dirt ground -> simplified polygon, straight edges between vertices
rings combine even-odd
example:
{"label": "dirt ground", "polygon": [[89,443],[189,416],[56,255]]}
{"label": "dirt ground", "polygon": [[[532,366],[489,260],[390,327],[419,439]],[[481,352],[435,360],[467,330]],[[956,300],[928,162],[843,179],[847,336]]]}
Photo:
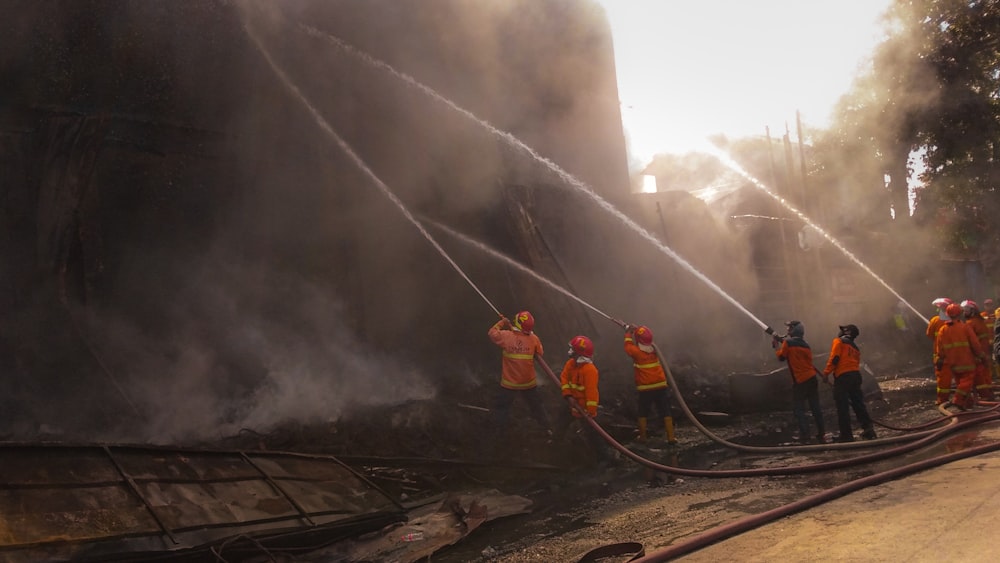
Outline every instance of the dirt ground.
{"label": "dirt ground", "polygon": [[[428,558],[436,563],[481,562],[576,562],[594,548],[625,542],[641,543],[647,554],[748,515],[757,514],[890,466],[891,460],[828,471],[759,477],[700,477],[657,472],[623,457],[605,468],[596,465],[571,425],[566,433],[551,440],[535,429],[525,428],[512,445],[486,448],[477,440],[486,413],[478,408],[458,408],[442,423],[437,404],[416,403],[396,408],[381,421],[392,428],[377,430],[344,424],[323,429],[289,429],[283,434],[250,437],[261,447],[279,449],[288,444],[314,444],[317,449],[336,455],[377,479],[390,466],[395,467],[393,479],[381,481],[392,493],[418,495],[423,490],[453,490],[489,486],[507,494],[522,495],[532,502],[530,513],[487,522],[471,534]],[[742,453],[713,441],[676,411],[678,445],[670,446],[657,434],[644,447],[633,444],[634,432],[630,419],[609,417],[601,423],[612,436],[640,455],[662,465],[708,470],[798,466],[871,452],[870,448],[841,451],[777,451],[773,454]],[[934,383],[925,372],[879,380],[882,399],[869,395],[869,407],[875,418],[895,427],[913,427],[940,416],[933,405]],[[705,416],[706,428],[726,441],[755,446],[795,446],[792,416],[789,411],[730,415],[717,420]],[[824,397],[824,411],[828,435],[835,431],[835,417],[829,397]],[[370,435],[397,436],[403,427],[410,439],[401,445],[397,439],[372,440]],[[357,457],[359,443],[368,443],[366,455],[382,456],[373,461]],[[880,439],[902,434],[880,426]],[[413,463],[418,459],[438,459],[440,464]],[[626,561],[626,556],[601,561]]]}
{"label": "dirt ground", "polygon": [[[497,523],[432,558],[437,562],[468,561],[497,562],[578,561],[590,550],[615,543],[636,542],[644,546],[647,554],[666,546],[677,544],[692,536],[748,515],[760,513],[888,466],[891,462],[877,463],[833,471],[782,476],[726,478],[686,477],[652,472],[627,459],[609,470],[568,473],[536,497],[537,507],[532,515]],[[735,469],[753,467],[796,466],[858,454],[868,450],[845,452],[782,453],[773,455],[739,454],[710,442],[694,425],[680,424],[678,430],[679,446],[671,447],[655,442],[643,455],[666,465],[711,469]],[[919,425],[939,416],[932,404],[933,382],[924,376],[880,381],[885,400],[881,404],[870,402],[871,411],[881,420],[898,427]],[[711,431],[732,442],[779,445],[790,443],[790,413],[739,416],[724,427],[710,427]],[[881,438],[900,433],[880,427]],[[625,561],[621,557],[607,561]]]}
{"label": "dirt ground", "polygon": [[[457,545],[432,557],[433,562],[499,562],[578,561],[592,549],[623,542],[636,542],[644,546],[647,554],[666,546],[677,544],[692,536],[748,515],[760,513],[888,466],[891,462],[868,464],[840,470],[783,476],[724,478],[686,477],[651,472],[626,459],[611,469],[568,473],[551,481],[549,488],[535,496],[536,508],[531,515],[491,524]],[[667,465],[678,462],[680,466],[725,469],[803,465],[868,451],[762,455],[737,454],[711,443],[692,425],[684,424],[678,429],[679,447],[653,444],[644,454]],[[933,383],[927,376],[880,381],[885,399],[884,405],[871,405],[877,417],[893,426],[915,426],[939,416],[932,403]],[[741,417],[725,427],[710,429],[729,441],[750,442],[748,432],[771,428],[770,436],[756,436],[775,445],[787,444],[790,437],[783,424],[790,412]],[[881,438],[900,434],[880,427]],[[617,557],[606,561],[625,561],[629,557]]]}

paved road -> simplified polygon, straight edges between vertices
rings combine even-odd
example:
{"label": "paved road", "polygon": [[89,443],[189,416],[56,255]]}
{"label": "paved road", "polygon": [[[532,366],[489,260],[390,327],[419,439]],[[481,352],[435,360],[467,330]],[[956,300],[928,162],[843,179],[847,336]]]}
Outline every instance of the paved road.
{"label": "paved road", "polygon": [[[1000,561],[995,532],[1000,520],[1000,451],[954,462],[881,485],[867,488],[713,545],[675,560],[686,562],[803,562],[826,561],[849,562],[885,562]],[[1000,429],[983,432],[984,437],[1000,440]]]}

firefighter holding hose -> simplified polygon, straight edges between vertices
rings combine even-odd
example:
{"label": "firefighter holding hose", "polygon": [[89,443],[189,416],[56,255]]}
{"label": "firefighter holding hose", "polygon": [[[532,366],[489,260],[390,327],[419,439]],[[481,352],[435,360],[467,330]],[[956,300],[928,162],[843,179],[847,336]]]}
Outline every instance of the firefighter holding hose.
{"label": "firefighter holding hose", "polygon": [[536,356],[541,357],[543,353],[543,347],[539,338],[533,331],[535,323],[533,316],[529,311],[521,311],[516,314],[513,321],[503,317],[488,330],[489,339],[502,350],[502,364],[500,388],[494,407],[493,434],[507,430],[511,407],[517,397],[525,401],[531,414],[543,427],[550,438],[552,433],[547,414],[537,389],[537,382],[534,362]]}
{"label": "firefighter holding hose", "polygon": [[[965,323],[970,327],[980,343],[980,346],[984,352],[989,349],[993,336],[992,331],[988,330],[985,320],[981,317],[977,302],[970,300],[964,300],[960,305],[963,310]],[[976,364],[974,379],[974,387],[977,397],[981,400],[992,401],[994,397],[992,386],[992,366],[991,355],[983,353],[981,362]]]}
{"label": "firefighter holding hose", "polygon": [[568,356],[560,375],[562,395],[573,399],[580,408],[571,408],[571,415],[583,426],[582,431],[596,457],[599,464],[603,465],[610,461],[610,456],[598,433],[582,420],[584,416],[597,417],[599,402],[599,372],[593,361],[594,345],[590,338],[580,335],[572,338],[569,343]]}
{"label": "firefighter holding hose", "polygon": [[676,444],[673,420],[668,397],[668,385],[665,371],[653,345],[653,333],[647,326],[635,327],[625,324],[624,351],[633,361],[634,379],[638,395],[638,441],[646,442],[648,438],[647,429],[648,419],[654,407],[663,422],[667,444]]}
{"label": "firefighter holding hose", "polygon": [[963,310],[961,306],[953,303],[945,309],[949,319],[938,332],[935,342],[935,365],[941,375],[937,389],[938,394],[937,403],[941,404],[948,400],[952,378],[956,379],[956,390],[952,403],[960,409],[965,410],[972,406],[972,395],[977,365],[983,362],[984,352],[978,339],[969,324],[962,322]]}
{"label": "firefighter holding hose", "polygon": [[799,427],[799,440],[803,443],[809,443],[809,423],[806,417],[804,405],[808,404],[817,429],[817,442],[821,444],[826,443],[824,423],[819,397],[818,372],[813,363],[813,356],[810,345],[804,340],[804,325],[799,321],[793,320],[786,323],[787,330],[785,338],[774,336],[774,341],[777,346],[775,353],[778,360],[787,362],[792,381],[793,413]]}
{"label": "firefighter holding hose", "polygon": [[864,394],[862,390],[862,376],[860,372],[860,350],[855,341],[861,332],[855,324],[840,325],[838,336],[833,340],[828,361],[823,371],[824,382],[829,382],[829,376],[834,375],[834,397],[838,419],[839,435],[834,439],[837,443],[854,441],[849,409],[853,410],[863,430],[862,437],[867,440],[876,439],[876,435],[871,418],[864,401]]}
{"label": "firefighter holding hose", "polygon": [[[931,317],[926,328],[926,336],[932,341],[932,346],[936,339],[937,333],[940,329],[949,319],[945,309],[954,302],[948,297],[940,297],[931,302],[936,309],[937,313]],[[935,361],[932,360],[934,371],[935,380],[940,381],[942,377]],[[939,385],[938,392],[940,396],[941,390]],[[939,399],[938,404],[942,403]]]}

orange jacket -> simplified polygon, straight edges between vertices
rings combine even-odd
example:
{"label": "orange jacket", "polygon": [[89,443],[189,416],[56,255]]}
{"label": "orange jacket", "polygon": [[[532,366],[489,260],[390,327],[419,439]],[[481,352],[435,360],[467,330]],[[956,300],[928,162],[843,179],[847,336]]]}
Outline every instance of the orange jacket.
{"label": "orange jacket", "polygon": [[853,372],[860,371],[860,350],[851,338],[844,337],[838,337],[833,340],[830,355],[827,363],[824,369],[824,376],[833,373],[835,378],[849,372]]}
{"label": "orange jacket", "polygon": [[489,338],[503,350],[502,357],[502,365],[501,386],[508,389],[517,390],[531,389],[537,386],[534,357],[543,355],[543,348],[539,338],[534,333],[528,334],[515,330],[500,328],[506,324],[503,319],[491,327],[488,332]]}
{"label": "orange jacket", "polygon": [[661,364],[655,351],[647,352],[643,350],[634,342],[632,333],[625,333],[624,348],[626,354],[633,359],[634,377],[637,390],[641,392],[668,387],[665,371]]}
{"label": "orange jacket", "polygon": [[993,332],[988,330],[985,320],[979,316],[975,316],[966,320],[966,324],[968,324],[980,342],[981,347],[985,350],[990,348],[993,338]]}
{"label": "orange jacket", "polygon": [[988,332],[992,335],[995,329],[995,322],[996,318],[995,311],[984,311],[980,313],[980,315],[984,321]]}
{"label": "orange jacket", "polygon": [[983,358],[983,350],[977,337],[968,323],[949,321],[940,330],[935,341],[934,360],[936,365],[940,366],[947,365],[955,374],[971,373],[975,371],[977,360]]}
{"label": "orange jacket", "polygon": [[801,337],[786,337],[782,342],[781,346],[775,352],[778,359],[783,361],[787,361],[791,375],[796,383],[802,383],[814,377],[817,372],[813,362],[813,357],[810,346]]}
{"label": "orange jacket", "polygon": [[[581,407],[585,407],[591,417],[596,416],[599,402],[599,396],[598,383],[599,377],[598,368],[590,361],[578,362],[576,358],[570,358],[565,364],[560,377],[563,396],[572,396]],[[581,416],[576,409],[571,409],[573,416],[577,417]]]}
{"label": "orange jacket", "polygon": [[937,333],[946,321],[941,319],[940,315],[934,315],[930,320],[926,329],[926,335],[933,340],[936,338]]}

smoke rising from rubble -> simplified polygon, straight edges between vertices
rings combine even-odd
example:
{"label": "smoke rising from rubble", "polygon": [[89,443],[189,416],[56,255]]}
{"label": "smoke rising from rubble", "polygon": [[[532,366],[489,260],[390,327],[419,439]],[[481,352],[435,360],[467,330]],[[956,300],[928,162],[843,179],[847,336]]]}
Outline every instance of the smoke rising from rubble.
{"label": "smoke rising from rubble", "polygon": [[[613,156],[623,145],[612,74],[593,54],[594,25],[558,30],[573,2],[424,2],[409,12],[394,2],[265,2],[162,4],[146,12],[135,3],[115,21],[157,45],[163,61],[151,65],[170,79],[151,104],[130,104],[130,122],[96,101],[88,102],[116,116],[92,179],[101,207],[83,213],[83,227],[101,229],[103,270],[87,270],[89,332],[104,363],[140,408],[141,422],[101,436],[167,442],[220,438],[247,429],[263,432],[287,422],[315,425],[362,413],[365,407],[425,399],[455,390],[476,392],[496,386],[500,355],[485,335],[496,316],[331,142],[261,60],[240,25],[253,25],[296,84],[408,208],[500,249],[615,317],[651,325],[670,360],[709,362],[756,357],[760,330],[648,244],[532,160],[412,88],[298,28],[303,21],[380,58],[519,138],[608,197],[741,302],[753,302],[758,292],[747,243],[694,198],[658,193],[665,220],[649,202],[628,197],[626,162]],[[534,311],[550,365],[558,365],[563,343],[576,333],[593,333],[608,386],[625,381],[631,363],[620,353],[621,331],[495,263],[488,256],[451,246],[455,259],[508,316],[525,307]],[[93,364],[78,377],[110,398],[114,392]],[[152,41],[156,33],[173,33],[171,41]],[[112,68],[128,68],[123,53]]]}

